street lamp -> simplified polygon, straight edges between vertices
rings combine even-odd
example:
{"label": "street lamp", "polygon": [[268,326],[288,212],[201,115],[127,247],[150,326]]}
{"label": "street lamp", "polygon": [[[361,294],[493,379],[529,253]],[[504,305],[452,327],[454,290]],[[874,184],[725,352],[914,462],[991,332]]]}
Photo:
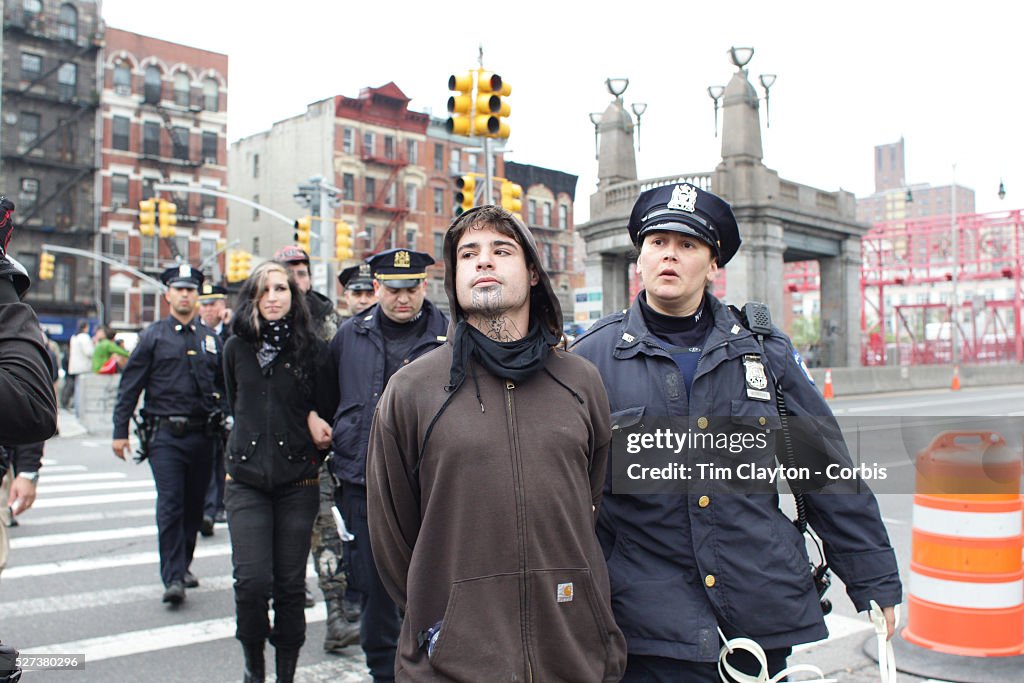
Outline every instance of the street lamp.
{"label": "street lamp", "polygon": [[[739,70],[744,71],[746,66],[752,58],[754,53],[754,47],[733,47],[729,49],[728,53],[732,62]],[[770,112],[769,108],[770,96],[770,89],[777,79],[777,74],[760,74],[758,79],[764,91],[764,96],[766,119],[766,127],[770,127]],[[726,89],[724,86],[708,86],[707,91],[714,103],[715,129],[715,135],[717,138],[717,129],[719,102],[723,96]]]}
{"label": "street lamp", "polygon": [[1001,177],[999,184],[998,192],[997,194],[999,199],[1002,200],[1005,198],[1006,194],[1005,186],[1003,181]]}

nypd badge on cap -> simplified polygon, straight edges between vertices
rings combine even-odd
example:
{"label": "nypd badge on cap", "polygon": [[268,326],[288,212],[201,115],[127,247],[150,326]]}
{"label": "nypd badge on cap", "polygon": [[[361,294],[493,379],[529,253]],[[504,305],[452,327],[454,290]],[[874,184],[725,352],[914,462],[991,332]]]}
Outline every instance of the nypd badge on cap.
{"label": "nypd badge on cap", "polygon": [[426,277],[426,267],[436,262],[429,254],[399,248],[381,252],[373,256],[369,261],[375,279],[383,285],[396,289],[413,287],[421,283]]}
{"label": "nypd badge on cap", "polygon": [[213,301],[227,298],[227,289],[220,285],[209,282],[204,282],[200,289],[199,301],[204,302]]}
{"label": "nypd badge on cap", "polygon": [[741,243],[737,222],[729,204],[715,195],[689,183],[655,187],[642,193],[637,200],[632,210],[628,226],[629,234],[635,246],[639,247],[647,234],[660,231],[678,232],[691,235],[707,244],[715,255],[719,266],[724,266],[735,254]]}
{"label": "nypd badge on cap", "polygon": [[345,288],[354,291],[373,291],[373,276],[372,269],[369,263],[365,262],[346,268],[339,273],[338,278],[341,285]]}
{"label": "nypd badge on cap", "polygon": [[164,271],[161,275],[161,281],[169,287],[180,288],[189,288],[198,289],[206,279],[200,270],[193,268],[188,264],[179,264]]}

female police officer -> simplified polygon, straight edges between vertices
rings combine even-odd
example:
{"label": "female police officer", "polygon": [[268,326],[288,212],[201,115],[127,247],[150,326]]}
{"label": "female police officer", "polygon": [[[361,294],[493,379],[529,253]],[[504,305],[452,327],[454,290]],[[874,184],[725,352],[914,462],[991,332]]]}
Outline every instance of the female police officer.
{"label": "female police officer", "polygon": [[[750,636],[766,650],[771,674],[781,670],[794,644],[823,639],[827,634],[802,535],[779,512],[777,494],[718,495],[692,482],[687,494],[661,495],[615,493],[609,476],[597,529],[608,562],[615,616],[628,641],[629,659],[624,681],[718,681],[719,628],[729,637]],[[645,287],[628,310],[604,318],[577,340],[573,350],[597,364],[608,391],[614,428],[626,428],[654,417],[673,417],[697,430],[710,430],[739,416],[753,417],[755,424],[776,424],[780,420],[772,395],[765,391],[770,376],[778,382],[791,416],[820,416],[834,425],[830,410],[801,367],[790,340],[775,328],[761,346],[741,320],[707,290],[718,272],[736,252],[741,242],[732,209],[722,199],[689,184],[653,188],[641,194],[633,209],[628,230],[640,253],[636,266]],[[828,558],[858,610],[867,610],[872,599],[884,607],[892,636],[893,606],[901,601],[901,587],[894,556],[873,495],[865,489],[850,495],[806,494],[808,520],[825,542]],[[844,443],[824,440],[802,445],[801,457],[811,451],[849,464]]]}

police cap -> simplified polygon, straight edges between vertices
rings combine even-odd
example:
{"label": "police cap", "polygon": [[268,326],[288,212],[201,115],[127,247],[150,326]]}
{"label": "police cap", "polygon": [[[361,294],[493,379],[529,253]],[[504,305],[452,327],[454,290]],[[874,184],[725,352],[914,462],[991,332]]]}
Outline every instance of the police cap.
{"label": "police cap", "polygon": [[344,269],[339,273],[338,278],[341,285],[346,289],[354,291],[373,291],[373,276],[372,269],[369,263],[364,262]]}
{"label": "police cap", "polygon": [[200,294],[198,298],[201,303],[210,302],[221,299],[226,299],[228,293],[226,288],[218,284],[208,282],[204,282],[200,290]]}
{"label": "police cap", "polygon": [[374,278],[381,284],[396,289],[413,287],[424,281],[426,277],[426,267],[436,262],[429,254],[405,249],[391,249],[378,253],[369,259],[369,264],[372,269]]}
{"label": "police cap", "polygon": [[628,225],[629,234],[634,244],[639,248],[646,234],[657,231],[673,231],[691,235],[708,244],[715,255],[719,266],[724,266],[735,254],[741,243],[737,222],[729,204],[717,196],[688,183],[661,186],[643,192],[634,205]]}
{"label": "police cap", "polygon": [[161,275],[161,281],[169,287],[199,289],[205,280],[203,273],[198,269],[192,267],[188,264],[179,264],[165,270]]}

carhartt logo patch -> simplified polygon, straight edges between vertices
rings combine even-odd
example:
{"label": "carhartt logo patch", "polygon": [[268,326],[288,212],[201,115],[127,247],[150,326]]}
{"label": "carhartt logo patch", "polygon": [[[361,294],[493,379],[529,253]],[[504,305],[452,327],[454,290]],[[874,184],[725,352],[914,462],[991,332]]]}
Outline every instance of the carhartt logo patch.
{"label": "carhartt logo patch", "polygon": [[574,596],[574,590],[573,583],[569,582],[570,583],[559,583],[557,589],[557,601],[559,603],[572,601]]}

